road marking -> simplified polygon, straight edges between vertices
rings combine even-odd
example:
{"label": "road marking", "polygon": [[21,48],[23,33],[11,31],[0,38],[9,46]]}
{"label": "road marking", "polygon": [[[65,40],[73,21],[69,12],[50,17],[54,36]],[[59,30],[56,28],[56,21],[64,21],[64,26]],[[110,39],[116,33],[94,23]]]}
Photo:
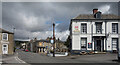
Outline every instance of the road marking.
{"label": "road marking", "polygon": [[27,63],[17,57],[14,58],[20,63]]}
{"label": "road marking", "polygon": [[0,60],[0,65],[4,62],[2,62],[2,57]]}
{"label": "road marking", "polygon": [[0,62],[0,65],[3,63],[1,62]]}
{"label": "road marking", "polygon": [[18,58],[18,53],[17,51],[15,59],[20,63],[27,63],[22,60]]}

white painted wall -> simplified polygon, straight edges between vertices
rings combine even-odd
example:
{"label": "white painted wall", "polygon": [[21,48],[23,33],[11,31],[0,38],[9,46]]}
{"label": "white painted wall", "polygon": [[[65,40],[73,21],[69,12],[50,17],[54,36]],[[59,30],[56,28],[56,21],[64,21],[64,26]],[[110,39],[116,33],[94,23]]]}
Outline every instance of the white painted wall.
{"label": "white painted wall", "polygon": [[[120,58],[120,20],[118,25],[119,28],[118,31],[119,31],[118,58]],[[120,60],[120,59],[119,60]]]}
{"label": "white painted wall", "polygon": [[107,51],[111,51],[112,49],[112,38],[119,38],[118,35],[119,34],[112,34],[112,23],[119,23],[115,21],[111,22],[107,22],[107,35],[109,32],[109,36],[107,40]]}
{"label": "white painted wall", "polygon": [[102,33],[105,34],[105,22],[103,22],[102,25]]}
{"label": "white painted wall", "polygon": [[80,37],[77,35],[73,35],[72,38],[72,50],[80,50]]}
{"label": "white painted wall", "polygon": [[95,22],[91,23],[93,24],[93,33],[96,33],[96,29]]}
{"label": "white painted wall", "polygon": [[[85,21],[87,22],[84,21],[82,22],[72,22],[72,50],[80,50],[81,48],[81,46],[80,41],[81,37],[86,37],[87,39],[87,43],[89,43],[90,42],[91,44],[91,26],[92,24],[93,26],[93,33],[96,33],[96,28],[95,24],[96,20],[94,23],[93,21],[91,25],[91,23],[92,22]],[[112,49],[112,38],[119,38],[118,35],[119,34],[110,34],[107,40],[107,44],[106,44],[104,44],[104,46],[105,47],[107,47],[107,50],[107,51],[111,51]],[[106,28],[107,35],[109,33],[112,33],[112,23],[119,23],[116,21],[112,21],[114,22],[108,22],[106,23],[107,27],[106,25],[107,30]],[[87,34],[81,34],[81,28],[80,30],[81,24],[82,23],[87,23]],[[105,36],[105,21],[103,21],[102,26],[102,30],[103,28],[102,33],[104,34],[94,34],[94,36],[102,36],[100,35]],[[74,31],[75,29],[74,28],[75,26],[79,26],[78,27],[80,31],[76,32]],[[92,50],[93,49],[94,51],[94,41],[92,45],[93,45],[93,48],[92,49],[88,48],[88,44],[87,46],[87,50]],[[104,42],[105,43],[105,39],[104,38]],[[105,46],[105,45],[107,45],[107,46]],[[106,48],[104,48],[105,50]],[[120,26],[119,27],[120,29]],[[120,39],[119,40],[120,42]]]}

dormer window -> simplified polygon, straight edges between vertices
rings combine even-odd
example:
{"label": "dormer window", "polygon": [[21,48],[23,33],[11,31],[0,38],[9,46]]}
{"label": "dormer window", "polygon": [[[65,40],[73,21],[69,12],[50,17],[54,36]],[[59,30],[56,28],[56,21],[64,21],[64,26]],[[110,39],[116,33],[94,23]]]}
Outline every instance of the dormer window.
{"label": "dormer window", "polygon": [[8,34],[7,33],[3,33],[2,36],[2,40],[8,40]]}

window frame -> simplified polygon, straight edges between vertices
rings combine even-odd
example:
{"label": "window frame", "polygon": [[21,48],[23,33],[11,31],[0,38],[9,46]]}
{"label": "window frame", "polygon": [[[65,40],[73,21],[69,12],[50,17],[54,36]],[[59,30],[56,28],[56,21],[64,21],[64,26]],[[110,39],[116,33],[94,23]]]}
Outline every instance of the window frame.
{"label": "window frame", "polygon": [[[8,40],[8,33],[2,33],[2,40]],[[7,39],[4,39],[4,34],[7,34]]]}
{"label": "window frame", "polygon": [[[82,37],[81,40],[81,50],[87,50],[87,38],[86,37]],[[84,39],[86,43],[85,44],[85,48],[82,48],[82,39]]]}
{"label": "window frame", "polygon": [[[100,22],[101,23],[96,22],[96,30],[96,34],[102,34],[102,23]],[[99,29],[97,28],[101,28],[100,29],[100,33],[97,32]],[[99,24],[100,27],[98,27]]]}
{"label": "window frame", "polygon": [[[112,23],[112,32],[113,34],[118,34],[118,23]],[[114,30],[113,30],[113,27],[116,27],[116,28],[114,28]],[[115,26],[113,26],[114,24]],[[117,27],[116,27],[117,26]]]}
{"label": "window frame", "polygon": [[87,34],[87,23],[81,23],[81,34]]}
{"label": "window frame", "polygon": [[115,47],[113,47],[115,44],[114,44],[113,43],[113,39],[116,39],[116,47],[116,51],[118,48],[118,41],[119,43],[118,38],[113,38],[112,39],[112,51],[113,49],[114,48],[115,48]]}

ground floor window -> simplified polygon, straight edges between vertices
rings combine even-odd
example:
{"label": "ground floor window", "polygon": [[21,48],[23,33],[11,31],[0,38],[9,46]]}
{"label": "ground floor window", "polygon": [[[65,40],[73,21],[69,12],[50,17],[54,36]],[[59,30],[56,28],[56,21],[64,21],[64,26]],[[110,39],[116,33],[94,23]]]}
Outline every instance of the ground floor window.
{"label": "ground floor window", "polygon": [[116,38],[112,38],[112,50],[117,50],[118,39]]}
{"label": "ground floor window", "polygon": [[86,50],[87,38],[81,38],[81,50]]}
{"label": "ground floor window", "polygon": [[38,52],[45,52],[45,47],[38,47]]}

